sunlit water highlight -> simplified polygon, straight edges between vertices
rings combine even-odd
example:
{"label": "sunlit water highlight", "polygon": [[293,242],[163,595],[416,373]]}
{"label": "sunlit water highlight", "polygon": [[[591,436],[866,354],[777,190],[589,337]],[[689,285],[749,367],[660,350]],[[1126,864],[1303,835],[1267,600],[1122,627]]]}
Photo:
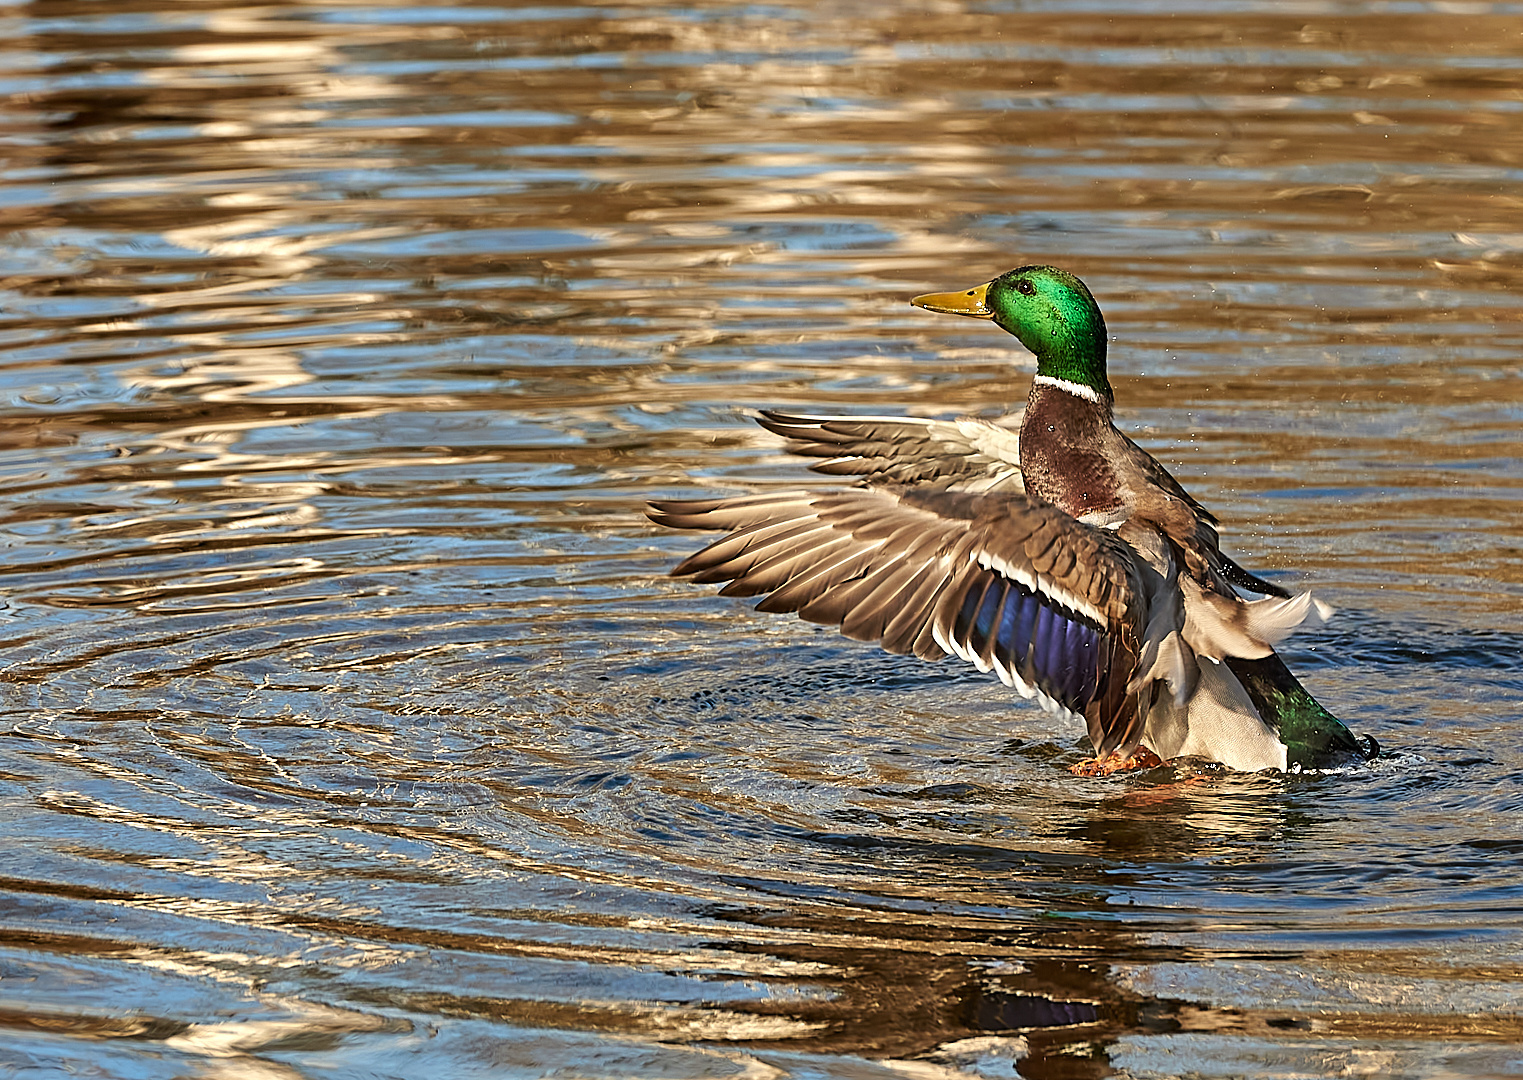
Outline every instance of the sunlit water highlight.
{"label": "sunlit water highlight", "polygon": [[[1523,366],[1522,10],[1507,4],[1116,4],[413,6],[402,4],[166,5],[126,2],[1,7],[0,502],[6,647],[0,663],[0,1070],[124,1077],[519,1076],[1523,1076]],[[1390,751],[1372,768],[1324,776],[1245,776],[1186,766],[1103,781],[1069,776],[1082,737],[975,672],[895,658],[664,576],[702,538],[655,530],[639,514],[645,498],[818,482],[745,417],[748,407],[993,415],[1024,399],[1030,366],[991,329],[910,309],[910,294],[971,284],[1021,261],[1055,261],[1085,276],[1108,314],[1120,423],[1223,519],[1226,545],[1253,569],[1331,599],[1341,616],[1286,652],[1316,696]]]}

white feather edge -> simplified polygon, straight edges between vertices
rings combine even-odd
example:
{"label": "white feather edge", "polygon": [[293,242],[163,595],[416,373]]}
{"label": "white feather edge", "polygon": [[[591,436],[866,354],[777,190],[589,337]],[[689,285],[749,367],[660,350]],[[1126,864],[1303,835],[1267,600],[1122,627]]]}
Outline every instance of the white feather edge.
{"label": "white feather edge", "polygon": [[[1045,711],[1064,717],[1083,720],[1083,716],[1066,707],[1039,687],[1025,681],[1019,674],[997,661],[989,663],[962,643],[951,640],[939,623],[933,623],[932,628],[933,641],[945,651],[973,664],[980,672],[994,671],[1004,685],[1014,688],[1024,699],[1034,699]],[[1011,566],[1004,560],[994,558],[985,553],[979,553],[975,560],[981,568],[990,569],[1034,592],[1040,593],[1092,619],[1102,627],[1107,622],[1096,609],[1042,577]]]}
{"label": "white feather edge", "polygon": [[1083,719],[1081,715],[1072,711],[1035,685],[1028,683],[1016,673],[1000,663],[989,664],[962,644],[951,640],[944,634],[941,625],[932,625],[933,640],[945,651],[973,664],[980,672],[994,671],[1004,685],[1014,688],[1024,699],[1034,699],[1047,712],[1070,718]]}
{"label": "white feather edge", "polygon": [[901,415],[831,414],[795,413],[778,410],[786,420],[796,420],[818,425],[827,422],[864,422],[921,426],[928,427],[934,424],[947,422],[925,417]]}
{"label": "white feather edge", "polygon": [[978,564],[1020,584],[1032,592],[1037,592],[1092,620],[1101,627],[1108,626],[1108,620],[1093,606],[1039,574],[1034,574],[1027,570],[981,552],[977,557]]}

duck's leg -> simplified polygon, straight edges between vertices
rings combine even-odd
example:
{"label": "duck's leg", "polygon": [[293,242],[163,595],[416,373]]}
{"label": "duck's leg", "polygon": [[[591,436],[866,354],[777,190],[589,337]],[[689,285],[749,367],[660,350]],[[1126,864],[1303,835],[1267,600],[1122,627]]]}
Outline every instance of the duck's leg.
{"label": "duck's leg", "polygon": [[1113,752],[1105,759],[1092,758],[1077,763],[1069,767],[1070,772],[1078,776],[1105,776],[1116,772],[1157,767],[1163,764],[1163,760],[1146,747],[1139,745],[1129,757],[1123,759],[1118,752]]}

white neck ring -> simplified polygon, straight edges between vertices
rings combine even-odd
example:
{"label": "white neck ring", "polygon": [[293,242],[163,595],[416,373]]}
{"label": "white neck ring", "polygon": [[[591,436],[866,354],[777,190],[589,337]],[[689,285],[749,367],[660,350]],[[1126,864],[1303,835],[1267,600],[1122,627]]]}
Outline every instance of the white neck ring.
{"label": "white neck ring", "polygon": [[1037,384],[1052,387],[1095,404],[1099,404],[1103,401],[1101,395],[1091,387],[1078,383],[1050,376],[1038,374],[1033,380]]}

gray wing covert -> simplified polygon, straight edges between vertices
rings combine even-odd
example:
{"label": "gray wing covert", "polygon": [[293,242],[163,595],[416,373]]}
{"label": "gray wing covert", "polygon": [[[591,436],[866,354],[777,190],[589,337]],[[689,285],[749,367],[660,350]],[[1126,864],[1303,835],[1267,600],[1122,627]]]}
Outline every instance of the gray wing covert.
{"label": "gray wing covert", "polygon": [[1023,492],[1016,431],[995,422],[969,418],[948,421],[909,417],[829,416],[763,411],[757,421],[765,428],[790,440],[790,451],[817,460],[810,468],[829,475],[859,476],[871,483],[917,484],[930,483],[955,490]]}

